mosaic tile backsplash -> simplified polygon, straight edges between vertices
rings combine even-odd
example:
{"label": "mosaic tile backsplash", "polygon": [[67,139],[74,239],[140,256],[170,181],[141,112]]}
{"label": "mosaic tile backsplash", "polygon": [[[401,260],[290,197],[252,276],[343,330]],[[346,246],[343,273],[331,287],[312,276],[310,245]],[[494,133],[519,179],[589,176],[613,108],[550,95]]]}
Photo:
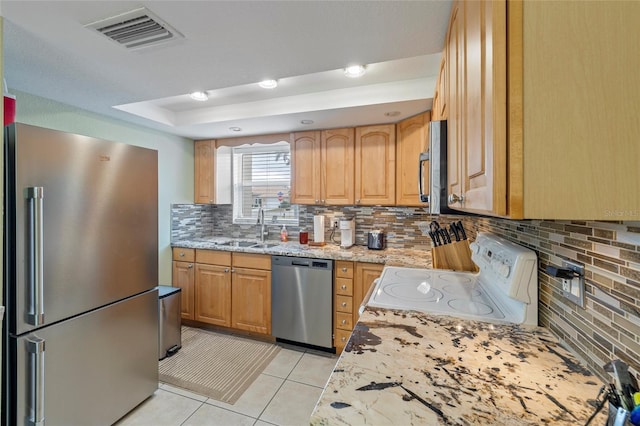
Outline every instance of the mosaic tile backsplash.
{"label": "mosaic tile backsplash", "polygon": [[[367,231],[374,229],[384,230],[387,236],[387,246],[396,248],[431,249],[431,242],[426,232],[432,219],[436,219],[442,224],[462,219],[470,239],[474,239],[478,231],[491,232],[534,250],[539,258],[539,320],[541,325],[550,329],[587,363],[592,371],[606,381],[612,380],[602,367],[608,361],[619,358],[629,364],[632,372],[640,380],[640,222],[601,222],[532,220],[518,221],[493,218],[447,215],[431,216],[421,208],[393,207],[332,207],[300,206],[300,227],[287,227],[291,240],[296,238],[301,227],[313,231],[313,215],[325,214],[328,229],[333,219],[343,216],[354,217],[356,221],[356,245],[366,245]],[[172,209],[172,240],[212,236],[223,236],[237,238],[256,238],[256,225],[233,225],[231,205],[174,205]],[[581,308],[561,296],[561,282],[545,273],[546,265],[560,266],[564,258],[585,264],[585,307]],[[270,223],[271,239],[277,239],[280,225]],[[327,229],[325,240],[339,242],[339,231],[334,235]]]}

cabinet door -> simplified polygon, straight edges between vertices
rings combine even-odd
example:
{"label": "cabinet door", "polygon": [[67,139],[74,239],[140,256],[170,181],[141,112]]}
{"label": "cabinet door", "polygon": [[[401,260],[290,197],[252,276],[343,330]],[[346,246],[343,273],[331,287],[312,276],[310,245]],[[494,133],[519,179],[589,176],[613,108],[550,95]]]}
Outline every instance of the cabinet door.
{"label": "cabinet door", "polygon": [[292,133],[290,140],[290,146],[292,162],[291,167],[292,185],[291,202],[294,204],[319,204],[321,199],[321,182],[320,173],[321,161],[320,146],[321,140],[319,131]]}
{"label": "cabinet door", "polygon": [[[446,76],[449,96],[447,100],[449,113],[447,128],[447,132],[448,184],[447,193],[461,196],[462,192],[461,177],[461,162],[462,158],[460,154],[462,148],[464,111],[463,104],[464,50],[463,41],[464,29],[461,25],[464,21],[464,3],[458,2],[453,5],[447,40]],[[460,203],[450,204],[451,207],[460,207]]]}
{"label": "cabinet door", "polygon": [[172,286],[181,288],[181,317],[184,319],[194,320],[194,264],[190,262],[173,261],[172,278]]}
{"label": "cabinet door", "polygon": [[355,176],[354,165],[354,151],[355,147],[354,132],[354,128],[348,128],[344,129],[322,130],[321,141],[322,186],[321,195],[321,203],[331,205],[354,205],[354,180]]}
{"label": "cabinet door", "polygon": [[271,271],[240,268],[234,268],[232,284],[232,327],[258,333],[267,334],[271,333]]}
{"label": "cabinet door", "polygon": [[211,140],[195,141],[194,154],[195,161],[194,166],[194,196],[196,204],[211,204],[215,202],[215,172],[214,168],[215,160],[215,141]]}
{"label": "cabinet door", "polygon": [[432,115],[437,113],[437,118],[432,118],[432,120],[445,120],[448,118],[447,103],[448,92],[447,83],[447,78],[446,74],[447,70],[446,61],[447,56],[446,53],[446,46],[442,56],[440,67],[439,75],[436,90],[439,96],[438,95],[437,112],[435,106],[432,110]]}
{"label": "cabinet door", "polygon": [[[424,206],[424,203],[420,202],[419,197],[418,182],[419,178],[418,167],[418,163],[419,153],[428,151],[428,126],[431,116],[428,112],[407,119],[397,124],[397,135],[396,158],[397,162],[396,171],[396,205],[407,206]],[[428,173],[423,173],[423,187],[428,189]]]}
{"label": "cabinet door", "polygon": [[464,2],[464,29],[465,57],[464,62],[463,109],[463,156],[461,175],[464,200],[462,204],[465,210],[505,215],[507,198],[506,153],[506,11],[505,2],[496,2],[484,1]]}
{"label": "cabinet door", "polygon": [[231,275],[229,266],[222,266],[201,264],[197,264],[196,269],[195,292],[195,320],[216,325],[229,327],[231,323]]}
{"label": "cabinet door", "polygon": [[396,157],[395,124],[387,125],[369,126],[356,128],[355,193],[355,205],[395,205],[395,167]]}
{"label": "cabinet door", "polygon": [[358,321],[359,317],[358,311],[363,301],[366,294],[369,290],[375,279],[377,279],[381,274],[385,265],[381,264],[365,263],[357,262],[356,265],[353,294],[353,321],[354,325]]}

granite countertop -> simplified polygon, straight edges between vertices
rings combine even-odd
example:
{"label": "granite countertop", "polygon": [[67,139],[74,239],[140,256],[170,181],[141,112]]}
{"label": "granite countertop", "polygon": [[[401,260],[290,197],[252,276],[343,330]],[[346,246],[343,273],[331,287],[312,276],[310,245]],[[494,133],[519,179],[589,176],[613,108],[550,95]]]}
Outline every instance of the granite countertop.
{"label": "granite countertop", "polygon": [[[356,425],[360,424],[431,425],[499,424],[503,425],[584,424],[595,410],[594,402],[602,383],[570,354],[547,329],[539,327],[494,324],[478,321],[462,320],[447,316],[424,314],[418,312],[367,307],[360,319],[326,386],[311,418],[312,425]],[[604,424],[607,416],[602,412],[593,424]]]}
{"label": "granite countertop", "polygon": [[316,246],[302,245],[296,242],[265,241],[266,247],[254,247],[220,246],[230,241],[249,241],[220,237],[212,237],[210,238],[203,238],[172,241],[172,247],[217,250],[287,256],[306,257],[340,260],[344,260],[384,264],[391,266],[408,266],[420,268],[431,268],[431,252],[427,250],[389,248],[382,250],[370,250],[364,246],[354,246],[344,249],[337,244],[329,243],[321,247]]}

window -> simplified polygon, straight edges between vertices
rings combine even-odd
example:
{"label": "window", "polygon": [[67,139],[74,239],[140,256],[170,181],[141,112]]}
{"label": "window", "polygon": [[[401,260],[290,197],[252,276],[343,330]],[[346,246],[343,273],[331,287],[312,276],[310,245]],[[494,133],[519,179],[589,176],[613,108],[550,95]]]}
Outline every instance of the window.
{"label": "window", "polygon": [[265,223],[289,224],[298,225],[298,206],[290,204],[291,188],[291,174],[289,142],[279,142],[267,145],[258,144],[233,148],[233,178],[234,196],[233,209],[234,223],[256,224],[258,217],[261,205],[264,210]]}

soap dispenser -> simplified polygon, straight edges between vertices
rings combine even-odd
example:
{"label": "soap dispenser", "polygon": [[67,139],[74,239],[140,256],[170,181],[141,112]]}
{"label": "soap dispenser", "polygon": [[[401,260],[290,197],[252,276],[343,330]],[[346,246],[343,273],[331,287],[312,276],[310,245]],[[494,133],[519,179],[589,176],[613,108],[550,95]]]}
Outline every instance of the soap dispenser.
{"label": "soap dispenser", "polygon": [[280,240],[283,242],[287,242],[288,240],[288,233],[284,224],[280,233]]}

